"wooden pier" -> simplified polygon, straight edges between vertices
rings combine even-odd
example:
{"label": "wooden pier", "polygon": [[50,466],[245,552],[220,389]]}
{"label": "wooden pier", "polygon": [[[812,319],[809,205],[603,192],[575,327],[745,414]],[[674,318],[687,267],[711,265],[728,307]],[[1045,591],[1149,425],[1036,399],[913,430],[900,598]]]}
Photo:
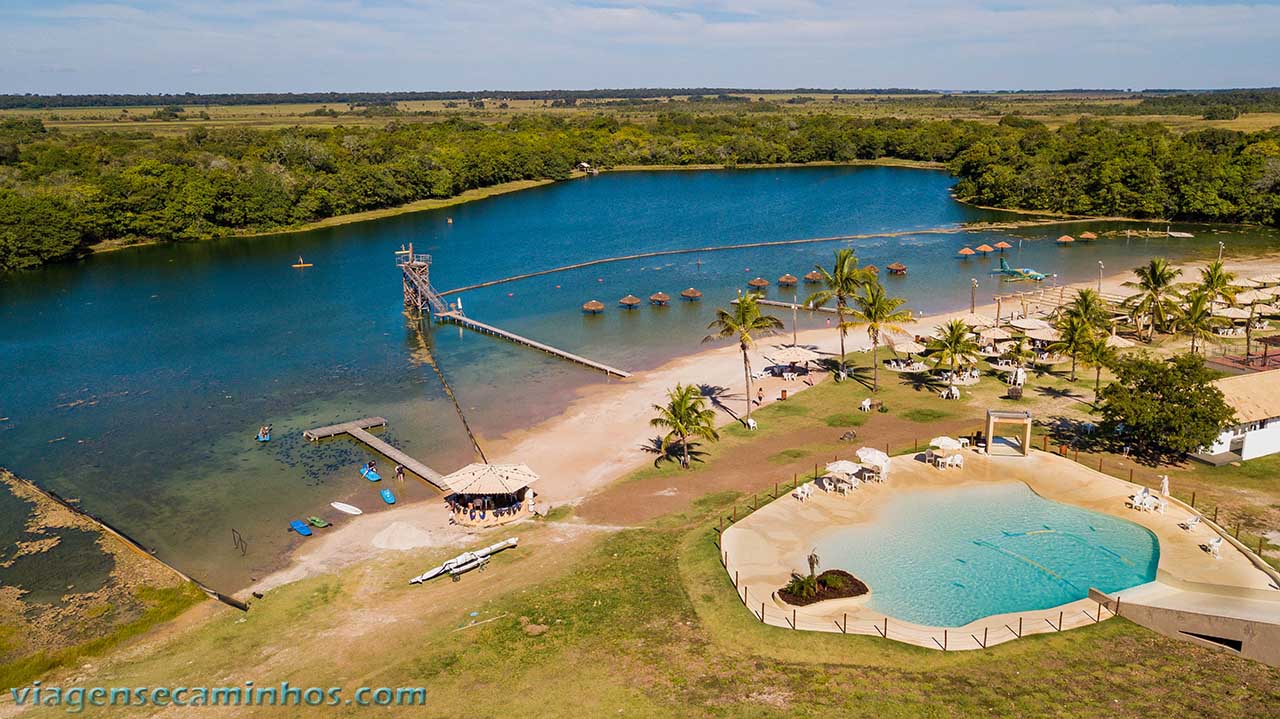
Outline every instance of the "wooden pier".
{"label": "wooden pier", "polygon": [[441,491],[449,491],[441,482],[442,475],[438,472],[370,433],[369,429],[386,427],[387,419],[380,417],[369,417],[353,421],[306,430],[303,434],[304,438],[313,442],[346,434],[358,440],[389,459],[403,466],[410,472]]}
{"label": "wooden pier", "polygon": [[[761,306],[765,306],[789,309],[796,309],[813,312],[825,312],[833,314],[838,314],[838,310],[834,307],[827,307],[825,306],[813,308],[803,304],[799,304],[762,298],[758,298],[756,302]],[[736,305],[739,300],[735,299],[730,302]]]}
{"label": "wooden pier", "polygon": [[608,375],[623,378],[631,377],[631,373],[548,345],[469,318],[457,311],[450,311],[437,315],[438,320],[451,322],[484,334],[488,334],[502,338],[518,344],[533,348],[589,368],[601,371]]}

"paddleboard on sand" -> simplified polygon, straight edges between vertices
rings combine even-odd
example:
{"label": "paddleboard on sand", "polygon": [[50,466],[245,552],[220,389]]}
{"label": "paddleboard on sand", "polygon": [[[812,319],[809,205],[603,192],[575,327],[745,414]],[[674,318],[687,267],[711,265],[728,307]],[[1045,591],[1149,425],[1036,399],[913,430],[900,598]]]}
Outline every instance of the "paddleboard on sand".
{"label": "paddleboard on sand", "polygon": [[396,498],[392,492],[388,489],[383,489],[380,494],[383,499],[387,504],[392,505],[396,503]]}
{"label": "paddleboard on sand", "polygon": [[352,505],[341,502],[332,502],[330,506],[339,511],[351,515],[358,515],[362,514],[362,510]]}
{"label": "paddleboard on sand", "polygon": [[371,482],[375,482],[380,481],[381,477],[376,471],[371,470],[367,468],[362,468],[361,473],[362,476]]}
{"label": "paddleboard on sand", "polygon": [[313,531],[303,522],[299,520],[292,520],[290,523],[290,528],[294,531],[303,536],[311,536]]}

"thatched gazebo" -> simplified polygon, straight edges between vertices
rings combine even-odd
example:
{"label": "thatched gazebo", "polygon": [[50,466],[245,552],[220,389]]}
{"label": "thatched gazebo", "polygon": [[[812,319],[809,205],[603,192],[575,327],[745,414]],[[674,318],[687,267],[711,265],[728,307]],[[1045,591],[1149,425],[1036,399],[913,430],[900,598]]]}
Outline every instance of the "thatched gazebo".
{"label": "thatched gazebo", "polygon": [[892,275],[906,275],[908,270],[907,266],[900,262],[895,262],[888,265],[887,268],[888,272]]}
{"label": "thatched gazebo", "polygon": [[604,311],[605,307],[604,303],[594,299],[587,302],[582,305],[582,310],[587,313],[592,314],[597,314]]}
{"label": "thatched gazebo", "polygon": [[670,301],[671,297],[665,293],[660,291],[650,295],[649,299],[650,303],[654,305],[664,306]]}
{"label": "thatched gazebo", "polygon": [[529,467],[519,464],[498,464],[472,463],[444,477],[439,481],[453,492],[445,498],[454,515],[454,521],[460,524],[475,526],[492,526],[513,521],[529,514],[531,501],[529,486],[540,478]]}
{"label": "thatched gazebo", "polygon": [[870,264],[862,267],[862,270],[872,275],[879,275],[879,268],[875,265]]}
{"label": "thatched gazebo", "polygon": [[769,286],[769,282],[761,277],[757,277],[747,282],[748,286],[757,289],[761,289],[765,288]]}
{"label": "thatched gazebo", "polygon": [[823,278],[822,274],[815,270],[806,273],[803,278],[805,282],[810,284],[822,282]]}
{"label": "thatched gazebo", "polygon": [[788,273],[780,277],[777,281],[778,286],[783,287],[794,287],[798,282],[798,278]]}
{"label": "thatched gazebo", "polygon": [[630,309],[634,309],[642,303],[639,297],[629,294],[619,300],[619,304],[625,308]]}
{"label": "thatched gazebo", "polygon": [[697,301],[702,297],[702,293],[697,289],[690,287],[680,293],[682,298],[688,301]]}

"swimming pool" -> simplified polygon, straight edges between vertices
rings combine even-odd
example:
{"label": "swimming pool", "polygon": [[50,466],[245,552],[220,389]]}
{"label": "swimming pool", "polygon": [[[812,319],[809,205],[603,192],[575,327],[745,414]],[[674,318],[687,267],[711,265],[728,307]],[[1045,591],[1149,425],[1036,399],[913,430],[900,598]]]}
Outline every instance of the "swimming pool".
{"label": "swimming pool", "polygon": [[872,522],[835,530],[819,537],[816,548],[824,567],[845,569],[867,582],[872,592],[869,609],[925,626],[957,627],[989,615],[1045,609],[1085,598],[1090,587],[1112,593],[1154,580],[1159,558],[1159,544],[1153,533],[1135,523],[1044,499],[1019,481],[1000,484],[899,492],[888,499]]}

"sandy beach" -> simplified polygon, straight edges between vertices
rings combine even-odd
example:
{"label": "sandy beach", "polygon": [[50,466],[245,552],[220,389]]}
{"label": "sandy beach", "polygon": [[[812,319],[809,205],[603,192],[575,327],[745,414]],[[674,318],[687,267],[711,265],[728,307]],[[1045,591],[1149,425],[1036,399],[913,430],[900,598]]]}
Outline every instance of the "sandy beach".
{"label": "sandy beach", "polygon": [[[649,426],[653,404],[660,402],[668,389],[680,382],[721,388],[720,399],[737,414],[743,412],[745,383],[740,353],[735,342],[726,341],[633,375],[629,380],[596,384],[582,389],[563,413],[538,425],[486,442],[490,461],[525,463],[542,477],[535,487],[543,507],[577,504],[593,493],[653,460],[639,449],[656,433]],[[475,543],[472,533],[451,525],[442,503],[436,498],[357,518],[298,548],[285,568],[262,579],[243,592],[260,591],[340,568],[380,553]],[[1280,271],[1280,253],[1257,257],[1224,257],[1227,269],[1241,277]],[[834,327],[799,332],[796,340],[822,354],[835,356],[840,341]],[[970,314],[967,307],[951,312],[920,317],[903,328],[910,334],[929,335],[938,324]],[[753,384],[764,388],[765,405],[777,400],[783,387],[792,395],[809,387],[805,382],[768,378]],[[763,368],[772,348],[791,343],[792,335],[787,332],[760,341],[750,354],[753,371]],[[1133,294],[1123,283],[1132,279],[1131,267],[1102,277],[1101,288],[1104,293]],[[1067,299],[1076,288],[1099,288],[1096,281],[1061,286],[1029,285],[1007,291],[1061,291]],[[865,332],[853,329],[845,340],[849,352],[871,347]],[[1183,281],[1195,280],[1200,263],[1182,264]],[[977,312],[993,318],[997,306],[992,302],[977,306]],[[722,424],[735,421],[732,415],[719,409]],[[1006,316],[1015,308],[1006,300],[1000,311]]]}

